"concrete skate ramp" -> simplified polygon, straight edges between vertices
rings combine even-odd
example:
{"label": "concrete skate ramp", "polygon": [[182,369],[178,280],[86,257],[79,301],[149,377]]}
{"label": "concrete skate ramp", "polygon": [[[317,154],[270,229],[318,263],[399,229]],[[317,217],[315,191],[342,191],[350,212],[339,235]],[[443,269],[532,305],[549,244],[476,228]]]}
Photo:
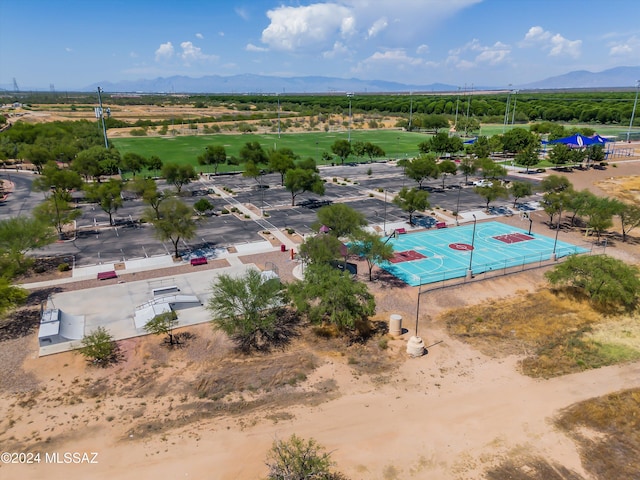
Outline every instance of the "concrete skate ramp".
{"label": "concrete skate ramp", "polygon": [[84,315],[73,315],[60,310],[60,336],[70,340],[79,340],[84,337],[85,317]]}

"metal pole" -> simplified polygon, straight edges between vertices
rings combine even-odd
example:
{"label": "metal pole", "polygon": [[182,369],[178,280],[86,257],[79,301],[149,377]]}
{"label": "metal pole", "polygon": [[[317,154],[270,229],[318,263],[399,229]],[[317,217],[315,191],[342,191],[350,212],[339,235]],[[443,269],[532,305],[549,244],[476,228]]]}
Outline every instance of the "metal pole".
{"label": "metal pole", "polygon": [[412,127],[412,92],[410,92],[410,109],[408,127],[408,131],[411,131]]}
{"label": "metal pole", "polygon": [[99,87],[97,87],[98,98],[99,102],[100,116],[102,124],[103,133],[105,144],[105,148],[109,148],[105,122],[103,113],[103,109],[101,97],[102,89]]}
{"label": "metal pole", "polygon": [[385,188],[384,195],[384,211],[383,230],[385,237],[386,235],[386,220],[387,202],[387,192]]}
{"label": "metal pole", "polygon": [[462,186],[463,185],[459,184],[457,200],[456,215],[456,226],[459,226],[459,212],[460,200],[460,196],[462,188]]}
{"label": "metal pole", "polygon": [[630,143],[630,135],[634,119],[636,107],[637,105],[638,96],[638,92],[640,89],[640,80],[637,80],[636,89],[636,93],[630,122],[629,127],[627,134],[627,143]]}
{"label": "metal pole", "polygon": [[347,93],[347,95],[349,99],[349,115],[348,134],[348,140],[349,144],[351,140],[351,133],[352,113],[352,106],[351,99],[353,95],[353,93]]}
{"label": "metal pole", "polygon": [[280,105],[279,94],[275,94],[277,95],[277,108],[278,128],[278,138],[280,138],[281,130],[281,126],[280,109]]}
{"label": "metal pole", "polygon": [[471,89],[470,94],[468,98],[467,109],[466,115],[465,130],[465,136],[466,138],[467,134],[469,123],[470,104],[472,92],[473,92],[473,82],[471,85]]}
{"label": "metal pole", "polygon": [[472,263],[474,247],[475,237],[476,226],[477,220],[475,214],[472,214],[474,221],[472,236],[472,240],[470,256],[469,268],[469,272],[472,272]]}
{"label": "metal pole", "polygon": [[559,212],[558,220],[556,228],[556,232],[555,237],[553,250],[552,255],[552,260],[556,261],[556,249],[560,227],[561,217],[562,211],[562,207],[561,205]]}
{"label": "metal pole", "polygon": [[514,125],[516,110],[517,100],[517,96],[518,90],[514,90],[514,96],[513,111],[511,124]]}
{"label": "metal pole", "polygon": [[457,131],[457,125],[458,115],[459,99],[459,95],[461,87],[457,87],[458,89],[457,95],[456,110],[455,117],[454,126],[456,129],[456,133]]}
{"label": "metal pole", "polygon": [[505,133],[506,125],[508,121],[509,108],[510,104],[511,86],[511,84],[509,84],[509,90],[507,98],[505,113],[503,123],[503,129],[502,133]]}
{"label": "metal pole", "polygon": [[[420,283],[419,288],[417,302],[416,315],[415,332],[415,336],[418,337],[418,323],[419,317],[420,301],[421,289],[421,285]],[[420,281],[421,283],[421,278]]]}

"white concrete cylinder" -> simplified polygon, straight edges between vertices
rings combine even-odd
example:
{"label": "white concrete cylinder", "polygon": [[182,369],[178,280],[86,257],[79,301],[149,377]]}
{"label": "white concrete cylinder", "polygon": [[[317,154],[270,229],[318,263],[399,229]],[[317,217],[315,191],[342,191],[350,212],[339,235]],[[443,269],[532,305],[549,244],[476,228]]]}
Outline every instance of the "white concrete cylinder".
{"label": "white concrete cylinder", "polygon": [[393,336],[402,336],[402,316],[398,314],[393,314],[390,316],[389,327],[389,334]]}

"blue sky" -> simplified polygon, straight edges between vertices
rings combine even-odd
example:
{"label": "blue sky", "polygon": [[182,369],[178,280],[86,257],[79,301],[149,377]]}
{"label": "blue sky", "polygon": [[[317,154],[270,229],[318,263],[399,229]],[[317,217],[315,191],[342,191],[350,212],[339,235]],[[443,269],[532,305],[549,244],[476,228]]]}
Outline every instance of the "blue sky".
{"label": "blue sky", "polygon": [[616,66],[640,65],[640,8],[636,0],[349,0],[238,0],[127,0],[0,0],[0,85],[12,87],[14,77],[21,88],[47,88],[53,83],[57,90],[79,88],[101,81],[116,81],[184,75],[195,77],[216,74],[225,76],[246,73],[283,76],[304,76],[315,75],[395,81],[423,85],[438,82],[461,86],[470,84],[499,87],[522,84],[575,70],[601,71]]}

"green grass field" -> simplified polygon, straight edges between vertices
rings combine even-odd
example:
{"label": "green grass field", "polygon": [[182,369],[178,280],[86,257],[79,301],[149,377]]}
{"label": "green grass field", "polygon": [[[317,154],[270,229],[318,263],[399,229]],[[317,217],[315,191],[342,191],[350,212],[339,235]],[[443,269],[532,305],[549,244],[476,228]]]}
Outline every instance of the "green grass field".
{"label": "green grass field", "polygon": [[[277,134],[223,134],[159,137],[142,137],[116,138],[111,141],[121,153],[133,152],[147,157],[155,154],[165,162],[173,162],[181,164],[191,164],[198,170],[208,171],[208,167],[198,166],[197,158],[208,145],[224,145],[228,156],[238,157],[240,149],[248,142],[258,141],[266,151],[276,148],[290,148],[302,158],[312,157],[320,166],[323,152],[331,152],[331,146],[337,139],[348,139],[348,131],[320,132],[282,133],[279,138]],[[371,142],[380,146],[386,153],[385,158],[412,158],[419,154],[418,144],[432,136],[427,134],[394,130],[367,130],[351,129],[351,141]],[[598,126],[597,132],[605,136],[622,134],[627,131],[621,126]],[[503,133],[503,125],[489,124],[481,127],[480,135],[491,136]],[[219,172],[238,170],[237,166],[220,165]],[[366,161],[369,157],[359,158],[352,155],[347,161]]]}
{"label": "green grass field", "polygon": [[[146,156],[156,155],[166,162],[188,163],[199,169],[197,158],[208,145],[224,145],[228,156],[238,157],[240,148],[248,142],[258,141],[266,151],[276,148],[290,148],[302,158],[312,157],[320,165],[323,151],[331,153],[331,145],[338,139],[347,139],[349,134],[345,131],[339,132],[282,133],[279,139],[277,134],[223,134],[188,136],[115,138],[111,141],[122,154],[131,152]],[[351,130],[351,142],[360,141],[378,144],[386,153],[385,158],[411,158],[419,153],[418,144],[431,136],[426,134],[384,130]],[[369,159],[351,156],[348,161],[363,161]],[[220,171],[239,168],[238,167],[222,165]]]}

